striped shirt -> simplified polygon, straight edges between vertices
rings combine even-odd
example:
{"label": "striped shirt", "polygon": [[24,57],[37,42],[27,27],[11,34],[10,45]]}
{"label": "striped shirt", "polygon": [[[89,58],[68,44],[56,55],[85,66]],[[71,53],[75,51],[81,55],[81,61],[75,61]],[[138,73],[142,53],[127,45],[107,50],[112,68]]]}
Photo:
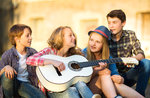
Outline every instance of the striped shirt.
{"label": "striped shirt", "polygon": [[[141,55],[142,53],[145,57],[144,52],[141,48],[141,45],[135,34],[136,33],[130,30],[123,30],[123,32],[119,41],[115,41],[111,39],[110,41],[109,39],[109,44],[110,52],[113,57],[131,57],[140,53]],[[117,64],[118,70],[120,73],[124,73],[130,69],[131,68],[125,67],[127,66]]]}

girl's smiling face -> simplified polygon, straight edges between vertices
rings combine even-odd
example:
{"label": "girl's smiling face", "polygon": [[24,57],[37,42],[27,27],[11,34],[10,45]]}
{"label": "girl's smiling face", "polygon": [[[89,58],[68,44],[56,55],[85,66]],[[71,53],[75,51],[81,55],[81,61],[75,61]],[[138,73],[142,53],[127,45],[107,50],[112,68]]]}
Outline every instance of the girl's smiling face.
{"label": "girl's smiling face", "polygon": [[72,32],[73,31],[68,28],[65,28],[63,31],[63,46],[66,46],[70,48],[75,47],[75,39],[76,41],[74,33]]}
{"label": "girl's smiling face", "polygon": [[91,52],[95,53],[100,52],[103,46],[103,39],[102,35],[98,34],[94,32],[92,32],[89,40],[89,44],[88,42]]}

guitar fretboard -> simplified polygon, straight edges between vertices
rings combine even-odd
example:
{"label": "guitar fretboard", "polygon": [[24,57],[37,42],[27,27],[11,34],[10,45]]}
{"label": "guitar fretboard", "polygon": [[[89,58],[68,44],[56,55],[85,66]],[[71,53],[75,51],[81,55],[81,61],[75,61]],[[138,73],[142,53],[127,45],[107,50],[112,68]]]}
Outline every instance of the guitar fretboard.
{"label": "guitar fretboard", "polygon": [[99,62],[104,62],[108,64],[119,63],[123,63],[122,59],[120,58],[112,58],[112,59],[98,60],[91,61],[87,62],[80,62],[76,63],[80,66],[80,68],[92,66],[99,65]]}

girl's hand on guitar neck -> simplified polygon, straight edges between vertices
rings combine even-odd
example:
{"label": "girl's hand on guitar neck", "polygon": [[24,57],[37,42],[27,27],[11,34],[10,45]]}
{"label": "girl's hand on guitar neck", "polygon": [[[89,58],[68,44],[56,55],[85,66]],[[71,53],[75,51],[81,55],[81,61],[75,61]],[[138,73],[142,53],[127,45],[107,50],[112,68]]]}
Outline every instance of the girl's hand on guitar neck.
{"label": "girl's hand on guitar neck", "polygon": [[95,70],[99,71],[105,69],[107,67],[107,63],[100,62],[99,65],[99,66],[94,67],[94,71]]}
{"label": "girl's hand on guitar neck", "polygon": [[102,71],[104,70],[102,69],[105,69],[107,65],[107,63],[100,62],[98,66],[93,67],[94,72],[93,70],[93,76],[97,74]]}
{"label": "girl's hand on guitar neck", "polygon": [[99,65],[93,67],[93,71],[94,69],[92,76],[92,77],[98,74],[101,75],[106,74],[110,74],[110,71],[107,70],[110,70],[106,68],[107,64],[107,63],[100,62]]}

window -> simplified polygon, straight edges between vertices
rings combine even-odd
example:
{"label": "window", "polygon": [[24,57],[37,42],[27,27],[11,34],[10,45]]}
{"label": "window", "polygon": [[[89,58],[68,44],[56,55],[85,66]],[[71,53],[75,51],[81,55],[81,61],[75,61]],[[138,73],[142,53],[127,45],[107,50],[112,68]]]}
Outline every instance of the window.
{"label": "window", "polygon": [[38,40],[41,39],[41,36],[44,31],[43,27],[44,29],[43,25],[44,27],[43,23],[44,25],[43,20],[43,18],[34,18],[32,19],[31,20],[31,25],[33,33],[32,36],[33,34],[34,40]]}
{"label": "window", "polygon": [[39,50],[44,49],[42,48],[47,46],[47,42],[46,42],[48,38],[46,37],[50,37],[45,34],[47,34],[46,31],[45,23],[44,22],[44,18],[32,18],[30,22],[31,22],[31,28],[33,32],[32,35],[33,42],[32,40],[32,46],[30,47],[32,47],[39,51]]}
{"label": "window", "polygon": [[79,41],[81,42],[78,42],[78,44],[81,48],[85,48],[87,45],[88,40],[89,36],[88,38],[88,33],[90,30],[94,30],[98,25],[98,19],[83,19],[81,20],[80,21],[80,29],[79,38],[78,39],[84,39],[84,41],[82,40]]}
{"label": "window", "polygon": [[150,12],[140,12],[142,13],[138,13],[137,16],[137,32],[140,32],[138,33],[140,36],[140,40],[143,51],[144,50],[146,57],[146,58],[150,58],[150,51],[149,53],[150,49],[150,44],[149,46],[150,38],[150,33],[149,35],[150,29]]}
{"label": "window", "polygon": [[150,41],[150,34],[149,36],[150,28],[150,12],[146,12],[148,13],[142,13],[142,35],[144,40],[149,41]]}

